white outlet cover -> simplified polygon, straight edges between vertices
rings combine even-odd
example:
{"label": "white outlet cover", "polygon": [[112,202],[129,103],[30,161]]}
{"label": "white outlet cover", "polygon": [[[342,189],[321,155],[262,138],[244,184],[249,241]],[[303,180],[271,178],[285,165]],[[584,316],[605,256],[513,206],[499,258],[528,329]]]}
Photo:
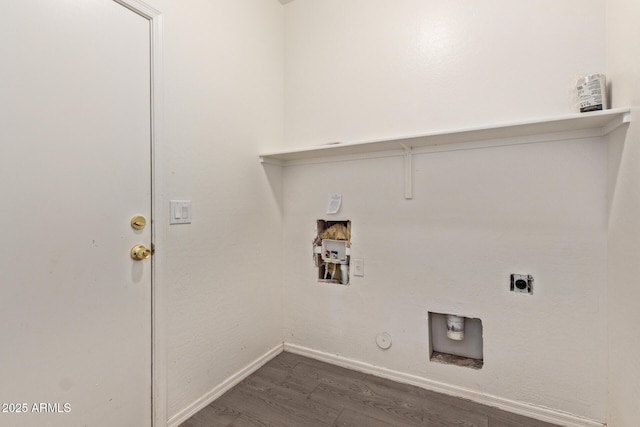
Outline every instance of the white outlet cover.
{"label": "white outlet cover", "polygon": [[360,277],[364,277],[364,260],[362,259],[354,259],[352,263],[353,269],[353,275],[356,276]]}

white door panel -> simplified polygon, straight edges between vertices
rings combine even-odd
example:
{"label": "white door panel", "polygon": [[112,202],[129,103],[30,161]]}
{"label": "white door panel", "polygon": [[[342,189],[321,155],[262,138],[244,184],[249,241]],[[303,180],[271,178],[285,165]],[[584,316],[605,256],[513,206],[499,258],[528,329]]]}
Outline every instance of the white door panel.
{"label": "white door panel", "polygon": [[[0,412],[0,426],[101,427],[140,427],[151,426],[151,261],[132,261],[129,251],[135,244],[151,245],[150,29],[148,20],[111,0],[23,0],[4,3],[0,17],[0,183],[0,227],[2,238],[0,249],[0,403],[27,404],[27,413],[15,413],[16,406],[4,408],[14,413]],[[150,224],[142,231],[134,231],[129,224],[132,215],[144,215]],[[41,403],[50,404],[44,413],[38,411]]]}

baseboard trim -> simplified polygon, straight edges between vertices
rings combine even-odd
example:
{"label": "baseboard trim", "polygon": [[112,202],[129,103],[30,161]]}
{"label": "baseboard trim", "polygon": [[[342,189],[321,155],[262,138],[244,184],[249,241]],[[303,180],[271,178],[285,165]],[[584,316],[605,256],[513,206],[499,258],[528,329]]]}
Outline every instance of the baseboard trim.
{"label": "baseboard trim", "polygon": [[170,418],[167,423],[167,427],[177,427],[225,393],[279,354],[283,351],[283,344],[279,344],[267,352],[233,375],[228,378],[178,413]]}
{"label": "baseboard trim", "polygon": [[539,407],[486,394],[413,375],[376,366],[367,363],[289,343],[284,343],[284,351],[290,352],[343,367],[399,382],[409,384],[440,393],[462,398],[517,414],[543,421],[568,427],[604,427],[602,423],[543,407]]}

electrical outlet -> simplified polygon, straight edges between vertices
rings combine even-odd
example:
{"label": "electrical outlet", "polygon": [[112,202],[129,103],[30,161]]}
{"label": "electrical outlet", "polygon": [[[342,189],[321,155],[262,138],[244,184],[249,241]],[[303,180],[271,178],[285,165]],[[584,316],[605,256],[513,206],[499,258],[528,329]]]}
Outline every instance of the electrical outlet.
{"label": "electrical outlet", "polygon": [[353,272],[354,276],[363,277],[364,277],[364,260],[362,259],[354,259],[352,263]]}
{"label": "electrical outlet", "polygon": [[531,294],[533,293],[533,275],[517,274],[511,274],[511,278],[510,289],[513,292]]}

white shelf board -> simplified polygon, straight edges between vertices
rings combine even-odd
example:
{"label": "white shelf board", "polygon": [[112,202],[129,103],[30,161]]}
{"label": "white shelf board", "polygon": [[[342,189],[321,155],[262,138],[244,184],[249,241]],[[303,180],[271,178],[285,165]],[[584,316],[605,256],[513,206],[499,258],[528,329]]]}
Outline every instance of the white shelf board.
{"label": "white shelf board", "polygon": [[507,123],[485,126],[432,132],[424,134],[403,136],[374,140],[324,145],[312,147],[266,152],[260,154],[261,161],[265,163],[285,164],[292,161],[377,152],[403,149],[407,150],[415,148],[449,144],[474,142],[550,134],[567,134],[572,132],[588,130],[595,130],[598,135],[605,135],[621,125],[630,121],[630,108],[618,108],[587,113],[579,113],[533,120]]}

